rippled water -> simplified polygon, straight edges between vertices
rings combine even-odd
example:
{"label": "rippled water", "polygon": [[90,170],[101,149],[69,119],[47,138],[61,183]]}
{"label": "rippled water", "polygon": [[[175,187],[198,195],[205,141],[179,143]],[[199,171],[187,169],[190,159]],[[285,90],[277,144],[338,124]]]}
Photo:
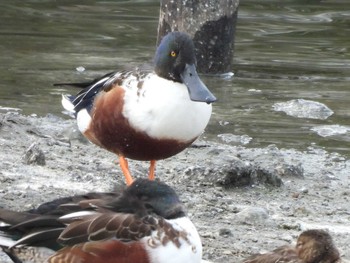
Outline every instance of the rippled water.
{"label": "rippled water", "polygon": [[[254,147],[275,144],[279,147],[294,148],[305,150],[310,146],[319,147],[349,155],[350,133],[346,132],[338,135],[322,137],[314,130],[319,126],[334,125],[330,127],[346,126],[349,124],[350,38],[350,13],[348,1],[271,1],[247,0],[241,1],[236,36],[233,76],[203,76],[203,80],[219,99],[214,106],[214,115],[204,137],[237,145],[236,140],[225,140],[225,135],[251,139],[243,141],[249,147]],[[39,115],[50,113],[61,115],[60,94],[64,92],[76,92],[52,87],[52,83],[63,81],[78,81],[98,76],[115,69],[122,69],[138,65],[153,58],[157,32],[159,1],[68,1],[38,0],[34,1],[2,0],[0,4],[0,106],[20,108],[24,114],[35,113]],[[326,120],[296,118],[274,110],[273,105],[280,102],[285,102],[294,99],[313,100],[327,105],[335,113]],[[82,66],[87,70],[80,74],[76,68]]]}

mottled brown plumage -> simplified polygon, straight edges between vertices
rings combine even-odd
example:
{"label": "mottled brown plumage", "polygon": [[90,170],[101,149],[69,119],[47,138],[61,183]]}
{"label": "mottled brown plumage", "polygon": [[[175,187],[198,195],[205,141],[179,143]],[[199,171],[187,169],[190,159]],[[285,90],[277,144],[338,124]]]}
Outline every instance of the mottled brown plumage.
{"label": "mottled brown plumage", "polygon": [[[21,256],[26,257],[22,262],[39,263],[43,262],[56,263],[75,263],[80,262],[91,263],[177,263],[178,258],[180,262],[199,263],[201,259],[202,248],[199,236],[191,221],[186,217],[183,206],[174,190],[163,183],[146,179],[137,179],[132,184],[119,194],[95,194],[65,198],[44,204],[37,209],[29,212],[15,212],[0,208],[0,219],[10,225],[0,227],[0,245],[15,263],[21,263]],[[19,249],[20,245],[25,247],[34,246],[43,246],[58,250],[45,262],[36,250],[29,251]],[[19,241],[13,241],[19,237]]]}
{"label": "mottled brown plumage", "polygon": [[318,229],[303,231],[298,238],[296,246],[284,246],[267,253],[253,255],[246,259],[241,262],[243,263],[338,263],[342,262],[340,258],[340,255],[338,250],[335,246],[331,237],[328,232]]}
{"label": "mottled brown plumage", "polygon": [[296,249],[298,256],[302,261],[300,262],[307,263],[331,263],[340,262],[340,255],[338,250],[335,246],[331,237],[328,232],[323,230],[315,229],[313,230],[309,230],[302,232],[297,241]]}

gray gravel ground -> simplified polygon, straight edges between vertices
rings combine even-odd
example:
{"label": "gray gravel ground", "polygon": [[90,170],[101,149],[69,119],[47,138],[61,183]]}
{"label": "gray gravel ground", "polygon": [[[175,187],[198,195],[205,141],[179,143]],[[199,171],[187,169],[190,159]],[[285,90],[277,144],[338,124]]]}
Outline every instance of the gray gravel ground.
{"label": "gray gravel ground", "polygon": [[[250,254],[273,249],[278,246],[293,242],[301,231],[310,228],[321,228],[329,230],[342,254],[346,258],[350,258],[350,161],[339,154],[326,152],[321,149],[309,148],[303,152],[290,149],[278,149],[273,145],[266,148],[251,149],[198,140],[194,145],[177,156],[158,162],[156,174],[158,178],[175,188],[188,209],[188,213],[197,227],[204,245],[204,258],[214,262],[237,262]],[[42,118],[22,115],[8,112],[0,115],[0,206],[17,210],[25,210],[54,198],[91,191],[107,191],[125,183],[117,162],[116,156],[87,142],[76,129],[75,120],[66,120],[50,115]],[[135,177],[147,176],[148,163],[144,162],[130,161],[130,168]],[[9,262],[4,254],[0,253],[0,262]]]}

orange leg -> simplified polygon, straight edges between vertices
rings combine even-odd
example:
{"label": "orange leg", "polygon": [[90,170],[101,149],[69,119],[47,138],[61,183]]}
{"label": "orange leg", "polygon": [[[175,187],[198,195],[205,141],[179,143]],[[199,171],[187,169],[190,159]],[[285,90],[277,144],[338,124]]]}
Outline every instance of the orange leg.
{"label": "orange leg", "polygon": [[119,156],[119,163],[126,180],[126,183],[128,186],[132,184],[133,180],[132,176],[131,175],[128,167],[128,163],[124,156]]}
{"label": "orange leg", "polygon": [[156,160],[152,160],[150,161],[149,176],[149,180],[154,180],[155,178],[155,172]]}

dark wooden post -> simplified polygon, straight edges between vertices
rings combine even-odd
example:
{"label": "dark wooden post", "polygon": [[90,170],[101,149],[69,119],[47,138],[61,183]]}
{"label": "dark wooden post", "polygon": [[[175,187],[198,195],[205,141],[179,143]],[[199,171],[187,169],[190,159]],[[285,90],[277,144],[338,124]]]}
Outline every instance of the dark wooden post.
{"label": "dark wooden post", "polygon": [[197,70],[202,73],[224,73],[232,71],[232,61],[234,50],[234,40],[235,30],[239,0],[161,0],[160,14],[158,32],[158,38],[157,43],[158,45],[163,36],[172,31],[181,31],[189,34],[193,38],[196,50],[197,66]]}

